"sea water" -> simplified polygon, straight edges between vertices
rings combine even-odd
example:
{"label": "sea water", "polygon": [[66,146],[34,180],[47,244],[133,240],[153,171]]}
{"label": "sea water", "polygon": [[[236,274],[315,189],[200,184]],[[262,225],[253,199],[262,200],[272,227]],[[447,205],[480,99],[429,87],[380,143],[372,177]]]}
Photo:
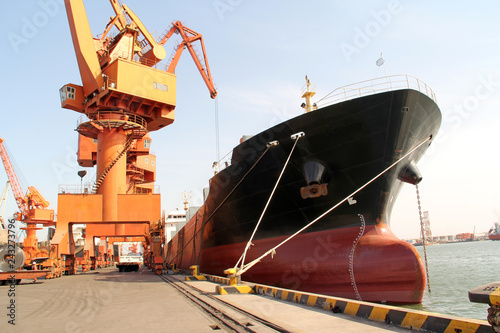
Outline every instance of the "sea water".
{"label": "sea water", "polygon": [[[468,298],[468,291],[482,285],[500,280],[500,241],[477,241],[454,243],[427,245],[426,250],[429,276],[430,292],[427,290],[422,303],[405,307],[423,311],[434,312],[469,318],[486,320],[488,304],[470,302]],[[419,252],[424,259],[423,246],[417,246]]]}

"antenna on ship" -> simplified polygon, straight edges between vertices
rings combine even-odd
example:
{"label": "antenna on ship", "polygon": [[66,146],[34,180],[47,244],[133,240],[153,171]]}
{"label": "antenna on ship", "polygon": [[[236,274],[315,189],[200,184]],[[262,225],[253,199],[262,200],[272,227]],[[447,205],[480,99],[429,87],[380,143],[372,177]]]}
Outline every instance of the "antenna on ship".
{"label": "antenna on ship", "polygon": [[[301,89],[304,91],[302,98],[305,98],[305,103],[302,103],[301,106],[303,108],[308,112],[318,109],[316,103],[312,104],[310,99],[317,93],[313,90],[311,90],[311,84],[309,80],[307,74],[305,77],[306,81],[306,85]],[[305,92],[304,90],[305,87]]]}
{"label": "antenna on ship", "polygon": [[188,201],[191,197],[190,192],[188,192],[184,191],[183,196],[184,200],[183,205],[184,203],[184,210],[187,211],[188,209]]}

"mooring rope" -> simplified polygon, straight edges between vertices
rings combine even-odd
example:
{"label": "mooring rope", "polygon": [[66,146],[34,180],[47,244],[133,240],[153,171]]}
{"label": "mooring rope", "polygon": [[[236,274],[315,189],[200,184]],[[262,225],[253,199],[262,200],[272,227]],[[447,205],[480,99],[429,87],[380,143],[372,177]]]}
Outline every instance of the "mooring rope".
{"label": "mooring rope", "polygon": [[427,284],[429,293],[431,293],[430,280],[429,276],[428,263],[426,249],[426,238],[424,225],[422,212],[421,208],[421,204],[419,190],[418,183],[414,186],[416,187],[417,201],[420,220],[421,232],[422,243],[424,255],[425,269],[426,270]]}
{"label": "mooring rope", "polygon": [[305,226],[290,236],[274,247],[267,251],[262,255],[251,262],[241,269],[237,271],[236,276],[240,276],[245,272],[263,259],[263,258],[272,253],[275,253],[277,249],[300,233],[305,230],[349,199],[366,187],[381,176],[391,169],[412,153],[419,148],[428,141],[431,140],[432,136],[430,136],[425,139],[388,167],[369,181],[335,205]]}
{"label": "mooring rope", "polygon": [[257,223],[249,240],[247,243],[243,253],[236,264],[235,269],[241,261],[241,268],[243,268],[247,252],[252,245],[252,241],[259,227],[265,213],[266,212],[271,200],[273,197],[279,183],[289,162],[297,144],[298,140],[304,135],[302,131],[300,135],[296,135],[294,144],[284,165],[279,176],[264,208]]}

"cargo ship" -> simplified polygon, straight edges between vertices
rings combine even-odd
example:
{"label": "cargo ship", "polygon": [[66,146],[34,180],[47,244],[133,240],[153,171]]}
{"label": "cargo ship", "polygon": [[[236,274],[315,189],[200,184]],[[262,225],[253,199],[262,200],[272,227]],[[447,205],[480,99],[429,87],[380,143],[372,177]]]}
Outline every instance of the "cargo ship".
{"label": "cargo ship", "polygon": [[488,234],[488,238],[491,240],[500,240],[500,223],[494,223],[494,226],[489,230]]}
{"label": "cargo ship", "polygon": [[321,218],[243,274],[241,280],[285,288],[366,301],[399,304],[421,303],[425,292],[426,278],[423,261],[413,245],[399,239],[390,229],[390,215],[403,183],[418,184],[422,178],[416,164],[437,134],[441,123],[441,114],[433,91],[419,79],[408,75],[394,75],[350,85],[335,90],[321,101],[325,104],[318,107],[309,101],[313,95],[308,82],[303,107],[309,111],[267,129],[251,137],[244,137],[227,159],[217,163],[218,170],[210,180],[204,203],[178,234],[168,243],[165,258],[167,264],[186,269],[197,263],[201,272],[221,276],[225,270],[236,266],[251,238],[251,246],[246,254],[246,262],[252,261],[314,220]]}

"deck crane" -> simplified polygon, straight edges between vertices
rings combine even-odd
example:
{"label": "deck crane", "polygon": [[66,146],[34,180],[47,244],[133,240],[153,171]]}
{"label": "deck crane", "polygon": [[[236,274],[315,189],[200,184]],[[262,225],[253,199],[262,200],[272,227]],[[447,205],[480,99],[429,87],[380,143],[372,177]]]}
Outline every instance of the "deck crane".
{"label": "deck crane", "polygon": [[25,195],[23,191],[4,144],[4,139],[0,138],[0,156],[7,174],[19,211],[14,216],[16,220],[26,224],[26,227],[22,228],[26,233],[23,243],[23,250],[26,256],[25,267],[31,269],[34,262],[38,263],[43,262],[43,267],[49,269],[48,278],[58,277],[62,275],[61,263],[53,260],[48,260],[49,254],[47,248],[38,248],[38,240],[35,231],[43,229],[36,226],[48,227],[56,225],[54,218],[54,210],[48,208],[50,204],[40,193],[35,187],[29,186]]}
{"label": "deck crane", "polygon": [[[95,38],[92,34],[82,0],[64,0],[82,84],[66,84],[60,90],[62,107],[84,114],[77,124],[79,136],[78,161],[82,167],[98,167],[95,185],[84,193],[71,193],[62,190],[58,196],[58,222],[55,234],[51,242],[51,256],[65,256],[71,267],[74,255],[74,245],[70,228],[74,224],[86,224],[86,234],[84,257],[96,262],[95,253],[95,238],[106,239],[110,241],[122,241],[126,238],[142,239],[149,251],[150,261],[156,272],[160,274],[163,264],[163,255],[161,209],[160,195],[154,192],[154,185],[156,169],[155,158],[149,151],[150,139],[148,133],[170,125],[174,120],[174,110],[176,106],[176,80],[175,69],[184,48],[188,49],[213,98],[217,95],[212,79],[206,56],[202,35],[186,28],[178,20],[156,41],[132,9],[116,0],[109,0],[116,15],[110,19],[102,33]],[[167,57],[163,46],[174,33],[178,33],[184,40],[179,44],[172,59],[166,67],[160,63]],[[201,45],[203,56],[197,55],[193,47],[198,41]],[[111,31],[114,27],[118,30],[115,35]]]}

